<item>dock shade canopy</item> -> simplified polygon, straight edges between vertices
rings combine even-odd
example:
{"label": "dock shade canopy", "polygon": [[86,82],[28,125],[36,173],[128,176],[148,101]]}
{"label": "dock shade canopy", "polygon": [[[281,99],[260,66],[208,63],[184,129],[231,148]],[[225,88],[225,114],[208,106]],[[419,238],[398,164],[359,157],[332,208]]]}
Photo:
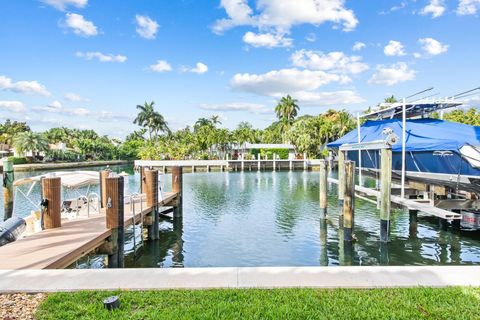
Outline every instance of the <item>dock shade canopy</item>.
{"label": "dock shade canopy", "polygon": [[[436,119],[424,118],[425,119],[406,120],[406,151],[436,151],[441,150],[458,152],[463,146],[468,145],[480,149],[480,126],[473,126]],[[367,120],[360,128],[360,142],[368,142],[378,140],[383,140],[387,137],[381,132],[389,127],[398,137],[402,136],[402,119],[389,119],[387,120]],[[327,148],[337,148],[344,144],[354,144],[358,143],[358,130],[354,129],[336,141],[327,144]],[[399,142],[392,146],[392,152],[401,152],[403,145]]]}
{"label": "dock shade canopy", "polygon": [[99,173],[95,171],[61,171],[59,172],[54,172],[37,176],[17,180],[14,182],[14,186],[20,186],[25,184],[29,184],[33,183],[40,182],[41,178],[46,177],[60,177],[62,186],[69,188],[80,188],[85,186],[99,184]]}

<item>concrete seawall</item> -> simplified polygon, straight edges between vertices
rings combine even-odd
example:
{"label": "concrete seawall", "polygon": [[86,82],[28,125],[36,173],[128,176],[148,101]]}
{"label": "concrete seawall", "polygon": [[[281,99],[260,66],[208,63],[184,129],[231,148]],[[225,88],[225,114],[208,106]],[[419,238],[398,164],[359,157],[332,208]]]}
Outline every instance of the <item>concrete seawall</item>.
{"label": "concrete seawall", "polygon": [[[88,161],[78,162],[56,163],[36,163],[28,164],[14,165],[14,170],[19,172],[22,171],[35,171],[44,170],[67,169],[75,169],[85,167],[101,166],[112,165],[116,165],[133,164],[133,161],[125,160],[110,160],[108,161]],[[0,163],[0,172],[3,172],[3,167]]]}

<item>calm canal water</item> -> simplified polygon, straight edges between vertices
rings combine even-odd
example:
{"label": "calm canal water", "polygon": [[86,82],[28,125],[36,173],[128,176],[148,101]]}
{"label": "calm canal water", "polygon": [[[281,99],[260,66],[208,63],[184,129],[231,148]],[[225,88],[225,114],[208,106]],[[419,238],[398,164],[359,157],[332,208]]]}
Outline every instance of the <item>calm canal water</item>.
{"label": "calm canal water", "polygon": [[[441,227],[437,219],[419,214],[417,226],[410,224],[408,213],[399,210],[392,213],[391,240],[387,245],[379,245],[379,213],[375,205],[358,199],[356,203],[354,234],[358,240],[352,246],[344,245],[342,231],[339,227],[336,187],[332,184],[329,194],[329,216],[326,223],[320,223],[318,203],[319,197],[318,182],[319,172],[235,172],[185,173],[184,178],[184,198],[183,219],[161,218],[160,240],[142,243],[138,227],[135,242],[132,229],[128,230],[126,248],[127,252],[126,261],[127,267],[202,267],[247,266],[390,265],[415,265],[480,264],[480,236],[478,232]],[[105,256],[87,256],[71,267],[84,268],[102,268],[105,264]],[[132,192],[138,191],[139,176],[130,167],[120,166],[111,168],[118,172],[125,171],[130,173],[129,187]],[[17,201],[16,214],[27,214],[32,207],[25,201]],[[170,174],[164,176],[166,190],[170,190]],[[17,179],[31,173],[17,173]],[[133,247],[134,241],[137,246],[134,253]],[[87,170],[98,170],[101,168],[91,168]]]}

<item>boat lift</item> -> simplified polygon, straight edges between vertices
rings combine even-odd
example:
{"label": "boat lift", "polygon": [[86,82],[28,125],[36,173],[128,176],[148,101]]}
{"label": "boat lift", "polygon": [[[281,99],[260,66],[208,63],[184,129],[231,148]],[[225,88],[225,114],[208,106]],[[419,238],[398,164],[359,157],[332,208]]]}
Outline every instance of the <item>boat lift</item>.
{"label": "boat lift", "polygon": [[406,119],[414,117],[424,117],[433,112],[440,111],[441,118],[443,118],[443,110],[460,106],[464,104],[463,102],[455,99],[464,98],[476,93],[479,87],[442,99],[430,98],[433,96],[428,96],[408,102],[408,100],[426,92],[433,90],[433,86],[406,97],[399,102],[391,103],[382,103],[378,106],[382,109],[363,115],[357,113],[358,157],[359,180],[360,186],[362,183],[362,170],[361,153],[363,149],[361,147],[362,143],[361,139],[361,119],[377,119],[375,120],[385,119],[402,118],[402,133],[401,140],[402,144],[401,183],[401,198],[405,197],[406,155],[406,135],[407,127]]}

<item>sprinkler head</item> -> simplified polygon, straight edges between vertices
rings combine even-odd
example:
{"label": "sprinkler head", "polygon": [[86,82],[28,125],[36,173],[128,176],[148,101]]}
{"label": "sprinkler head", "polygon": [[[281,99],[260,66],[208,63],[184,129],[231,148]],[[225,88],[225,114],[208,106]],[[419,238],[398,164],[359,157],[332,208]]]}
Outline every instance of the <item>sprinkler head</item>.
{"label": "sprinkler head", "polygon": [[118,296],[112,296],[103,300],[104,304],[104,306],[107,310],[111,311],[120,307],[120,303],[119,298]]}

